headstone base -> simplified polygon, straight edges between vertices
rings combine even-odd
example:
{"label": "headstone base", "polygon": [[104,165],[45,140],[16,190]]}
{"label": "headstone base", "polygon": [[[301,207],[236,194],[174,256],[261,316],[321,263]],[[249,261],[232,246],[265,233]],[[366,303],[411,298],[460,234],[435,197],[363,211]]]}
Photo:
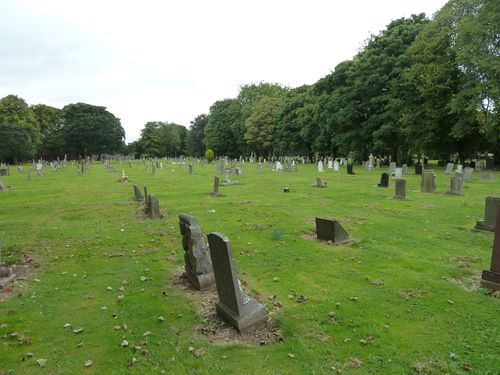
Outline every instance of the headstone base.
{"label": "headstone base", "polygon": [[492,271],[487,270],[483,270],[482,275],[481,281],[480,282],[481,286],[488,288],[491,288],[496,290],[500,290],[500,273],[499,273]]}
{"label": "headstone base", "polygon": [[484,220],[480,220],[476,221],[475,229],[484,230],[493,232],[495,231],[495,227],[491,226],[492,227],[485,225],[485,224]]}
{"label": "headstone base", "polygon": [[191,270],[190,269],[185,267],[186,276],[192,284],[194,286],[199,290],[203,290],[208,288],[215,284],[215,278],[213,272],[197,275]]}
{"label": "headstone base", "polygon": [[0,270],[0,289],[3,289],[5,285],[9,284],[15,279],[16,275],[12,273],[11,269],[8,267],[2,267]]}
{"label": "headstone base", "polygon": [[223,319],[235,327],[240,332],[244,331],[252,327],[256,327],[265,323],[267,319],[266,307],[250,297],[250,300],[247,304],[243,305],[241,313],[239,316],[236,315],[220,301],[216,302],[216,311]]}

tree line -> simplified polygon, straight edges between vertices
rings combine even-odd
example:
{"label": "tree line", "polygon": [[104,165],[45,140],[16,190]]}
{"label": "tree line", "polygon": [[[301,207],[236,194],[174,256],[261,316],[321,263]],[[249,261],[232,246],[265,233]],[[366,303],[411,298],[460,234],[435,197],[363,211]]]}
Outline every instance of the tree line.
{"label": "tree line", "polygon": [[[13,139],[0,147],[0,158],[20,158],[35,154],[43,155],[123,152],[140,157],[152,157],[190,155],[200,157],[210,148],[219,155],[233,157],[254,155],[266,157],[295,155],[312,156],[336,155],[350,156],[358,160],[366,160],[369,154],[388,156],[399,162],[407,162],[416,154],[444,160],[455,154],[462,161],[480,154],[494,153],[496,164],[500,164],[500,130],[499,109],[500,87],[500,2],[493,0],[450,0],[431,20],[422,14],[392,21],[383,31],[370,37],[354,57],[337,65],[333,71],[313,84],[292,88],[273,83],[249,83],[241,86],[237,97],[221,99],[212,104],[208,114],[197,115],[188,129],[179,124],[156,121],[146,123],[137,141],[123,146],[123,132],[118,119],[103,108],[80,103],[68,105],[61,110],[42,105],[29,107],[19,98],[11,96],[0,100],[0,139]],[[4,102],[15,102],[5,113]],[[14,119],[7,114],[19,111]]]}

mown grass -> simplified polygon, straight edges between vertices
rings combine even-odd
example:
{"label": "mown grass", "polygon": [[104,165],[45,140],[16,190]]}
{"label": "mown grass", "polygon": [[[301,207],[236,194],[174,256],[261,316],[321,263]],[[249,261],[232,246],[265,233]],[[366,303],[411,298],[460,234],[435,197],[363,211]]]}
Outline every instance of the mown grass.
{"label": "mown grass", "polygon": [[[476,220],[483,217],[485,196],[500,195],[500,175],[494,180],[465,183],[463,196],[448,196],[449,178],[437,169],[437,194],[418,193],[420,176],[407,176],[409,193],[406,201],[394,200],[394,184],[387,189],[375,187],[382,171],[367,172],[358,167],[354,176],[328,170],[319,177],[328,182],[326,190],[313,187],[317,173],[314,165],[300,165],[298,173],[277,174],[266,168],[259,175],[255,164],[243,164],[244,176],[233,177],[243,184],[221,188],[224,197],[210,198],[216,166],[195,164],[194,174],[189,176],[187,165],[168,165],[153,176],[140,163],[131,168],[114,163],[116,170],[125,169],[132,183],[117,183],[120,173],[108,173],[102,164],[95,164],[79,179],[74,166],[28,181],[24,173],[1,178],[13,190],[0,193],[0,234],[3,239],[3,260],[17,264],[25,253],[31,256],[33,272],[15,283],[11,298],[0,303],[0,373],[12,370],[16,374],[153,374],[157,373],[188,374],[319,374],[340,372],[344,374],[419,374],[464,373],[497,374],[500,366],[500,301],[476,287],[481,270],[489,267],[493,234],[472,229]],[[177,214],[184,211],[197,217],[205,233],[220,231],[232,240],[239,276],[253,295],[272,296],[284,306],[273,315],[286,340],[279,345],[214,345],[193,328],[201,323],[201,315],[182,290],[171,284],[172,276],[184,262]],[[332,246],[306,238],[314,229],[314,216],[338,219],[356,241],[350,245]],[[132,184],[147,185],[149,192],[157,196],[166,218],[152,222],[143,218],[140,204],[133,200]],[[203,348],[206,354],[198,358],[188,350]],[[38,367],[36,359],[47,359],[46,367]],[[305,303],[296,302],[299,295],[308,297]],[[119,346],[124,338],[131,344],[126,348]],[[88,368],[83,365],[89,358],[94,364]],[[286,185],[292,192],[282,193]],[[81,326],[82,333],[72,332]]]}

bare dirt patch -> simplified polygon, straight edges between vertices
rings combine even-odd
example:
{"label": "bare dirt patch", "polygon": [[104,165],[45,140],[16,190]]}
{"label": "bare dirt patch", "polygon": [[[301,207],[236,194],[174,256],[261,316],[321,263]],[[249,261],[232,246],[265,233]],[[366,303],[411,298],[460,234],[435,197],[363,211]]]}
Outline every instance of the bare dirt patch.
{"label": "bare dirt patch", "polygon": [[191,285],[186,276],[183,267],[180,267],[175,271],[171,282],[174,286],[183,290],[189,300],[197,309],[203,323],[195,327],[196,332],[204,337],[213,344],[224,345],[232,344],[253,345],[268,345],[283,342],[284,338],[279,328],[275,327],[272,317],[269,317],[265,325],[256,329],[241,333],[227,323],[216,313],[215,304],[218,298],[217,292],[215,286],[203,291],[198,291]]}
{"label": "bare dirt patch", "polygon": [[10,264],[9,267],[11,267],[12,273],[16,275],[12,283],[7,284],[2,288],[0,288],[0,302],[8,300],[12,295],[17,294],[22,294],[27,288],[27,284],[25,281],[32,276],[37,265],[33,262],[33,258],[27,252],[22,252],[19,257],[20,259],[20,264]]}

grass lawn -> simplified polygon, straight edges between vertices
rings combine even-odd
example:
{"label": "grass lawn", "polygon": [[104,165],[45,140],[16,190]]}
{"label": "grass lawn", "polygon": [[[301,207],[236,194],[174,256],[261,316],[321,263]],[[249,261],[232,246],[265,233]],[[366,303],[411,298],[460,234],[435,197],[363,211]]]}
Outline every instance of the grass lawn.
{"label": "grass lawn", "polygon": [[[500,301],[478,286],[481,270],[489,268],[494,234],[473,229],[476,220],[483,218],[485,196],[500,196],[500,173],[491,181],[479,181],[475,172],[472,183],[464,183],[463,196],[446,195],[451,181],[442,168],[436,169],[437,194],[419,193],[420,176],[408,176],[408,200],[394,200],[394,183],[387,189],[375,187],[385,169],[368,172],[356,165],[354,176],[326,169],[319,177],[329,185],[324,189],[314,188],[318,174],[314,165],[300,165],[298,173],[275,173],[265,168],[257,175],[257,164],[243,164],[244,176],[230,176],[243,184],[219,188],[224,197],[211,197],[216,166],[195,164],[193,176],[188,174],[188,165],[167,165],[154,176],[139,163],[130,170],[126,164],[113,163],[118,173],[110,173],[98,162],[79,178],[74,166],[55,173],[46,167],[46,177],[33,176],[31,181],[11,167],[11,176],[0,178],[14,189],[0,193],[0,232],[3,261],[19,265],[21,277],[0,303],[0,374],[102,374],[314,374],[500,374]],[[172,280],[184,261],[177,216],[181,211],[197,217],[205,234],[217,230],[231,239],[239,275],[248,292],[266,304],[285,341],[270,345],[216,344],[198,330],[203,321],[199,304]],[[315,217],[336,218],[356,242],[336,247],[310,239]],[[156,195],[166,218],[153,222],[143,217],[141,204],[134,200],[132,184],[147,185],[149,193]],[[125,168],[131,183],[116,182]],[[47,359],[43,368],[36,361]],[[290,188],[290,193],[282,193],[285,186]]]}

